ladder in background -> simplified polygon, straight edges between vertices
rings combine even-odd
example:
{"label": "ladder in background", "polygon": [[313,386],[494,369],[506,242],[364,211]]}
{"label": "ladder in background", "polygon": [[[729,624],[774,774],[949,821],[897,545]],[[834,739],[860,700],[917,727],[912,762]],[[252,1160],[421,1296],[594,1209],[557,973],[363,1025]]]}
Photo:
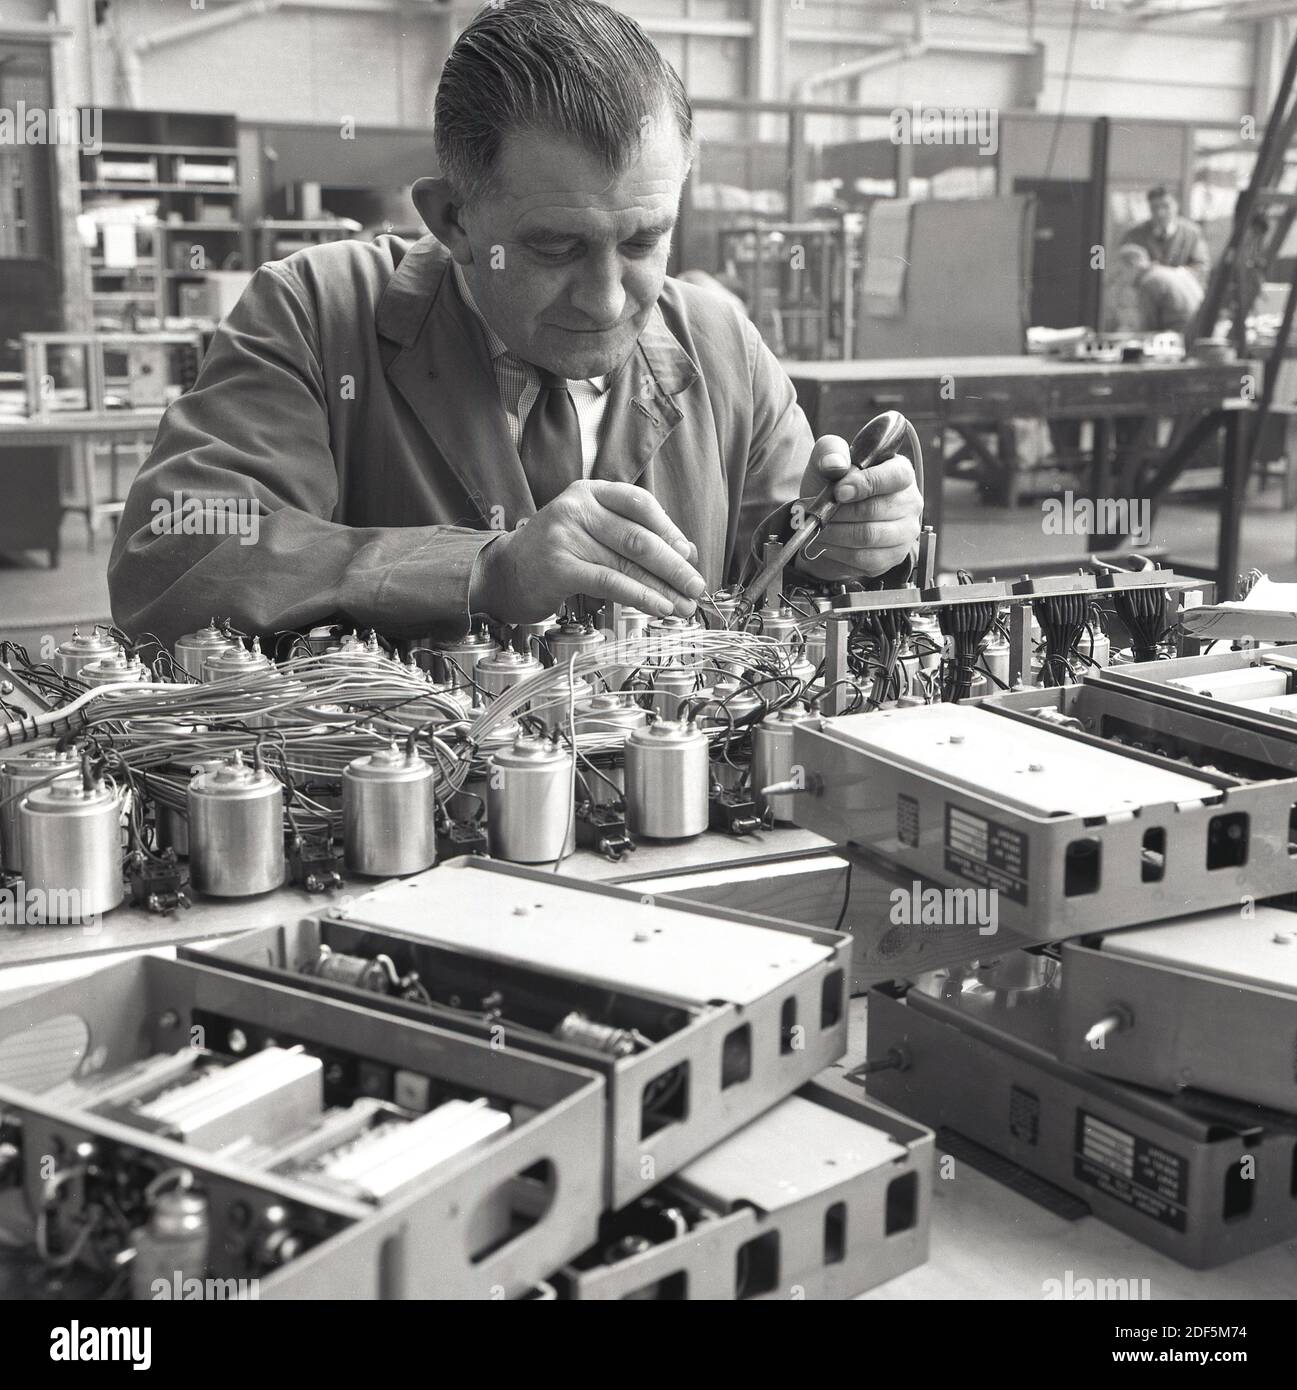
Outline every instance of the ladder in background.
{"label": "ladder in background", "polygon": [[[1230,240],[1213,268],[1195,326],[1194,337],[1211,336],[1223,309],[1231,312],[1231,338],[1240,361],[1248,358],[1245,320],[1297,218],[1297,189],[1283,189],[1289,154],[1297,144],[1297,37],[1290,49],[1248,187],[1237,200]],[[1250,477],[1267,419],[1271,411],[1280,368],[1297,313],[1297,274],[1293,273],[1276,341],[1263,368],[1261,390],[1250,426],[1243,477]],[[1297,459],[1289,459],[1289,468],[1297,467]]]}

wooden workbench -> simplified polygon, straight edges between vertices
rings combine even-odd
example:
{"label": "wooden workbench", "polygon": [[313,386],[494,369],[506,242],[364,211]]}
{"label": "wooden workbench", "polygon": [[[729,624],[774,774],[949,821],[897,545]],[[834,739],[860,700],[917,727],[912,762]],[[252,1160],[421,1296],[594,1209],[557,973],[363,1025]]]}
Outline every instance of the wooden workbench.
{"label": "wooden workbench", "polygon": [[[887,409],[901,410],[918,428],[925,449],[926,521],[941,533],[944,438],[947,430],[959,431],[976,448],[974,428],[1021,418],[1092,422],[1094,429],[1093,461],[1083,492],[1091,498],[1161,498],[1203,442],[1223,430],[1220,526],[1215,570],[1167,559],[1180,573],[1216,579],[1221,600],[1231,598],[1239,564],[1239,533],[1245,482],[1247,400],[1243,399],[1246,378],[1257,379],[1254,363],[1165,362],[1105,363],[1026,355],[862,360],[785,364],[815,434],[851,436],[871,417]],[[1116,421],[1175,417],[1178,427],[1168,447],[1147,463],[1138,449],[1118,448]],[[1090,550],[1120,548],[1121,537],[1091,536]]]}

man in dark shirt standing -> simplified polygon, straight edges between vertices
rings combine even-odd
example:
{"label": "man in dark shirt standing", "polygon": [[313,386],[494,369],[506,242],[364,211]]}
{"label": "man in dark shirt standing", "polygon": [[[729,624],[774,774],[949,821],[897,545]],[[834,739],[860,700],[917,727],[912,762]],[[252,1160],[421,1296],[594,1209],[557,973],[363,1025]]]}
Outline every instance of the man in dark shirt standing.
{"label": "man in dark shirt standing", "polygon": [[1197,225],[1179,215],[1179,205],[1173,194],[1162,185],[1149,190],[1148,199],[1150,215],[1149,219],[1131,228],[1123,238],[1123,245],[1137,245],[1143,247],[1154,264],[1170,267],[1187,267],[1201,285],[1205,287],[1210,267],[1210,259],[1203,233]]}

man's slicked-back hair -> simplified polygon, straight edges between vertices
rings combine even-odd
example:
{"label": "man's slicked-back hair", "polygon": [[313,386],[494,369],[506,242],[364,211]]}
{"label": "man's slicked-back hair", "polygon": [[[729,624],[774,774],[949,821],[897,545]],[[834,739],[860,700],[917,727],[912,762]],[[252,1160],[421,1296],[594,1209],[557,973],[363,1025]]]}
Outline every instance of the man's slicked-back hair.
{"label": "man's slicked-back hair", "polygon": [[638,153],[645,130],[660,118],[675,119],[689,160],[693,152],[692,109],[679,76],[635,21],[597,0],[492,0],[459,36],[444,66],[435,101],[434,142],[442,173],[460,197],[470,202],[489,190],[502,141],[509,133],[535,131],[566,137],[595,154],[613,175],[622,171]]}

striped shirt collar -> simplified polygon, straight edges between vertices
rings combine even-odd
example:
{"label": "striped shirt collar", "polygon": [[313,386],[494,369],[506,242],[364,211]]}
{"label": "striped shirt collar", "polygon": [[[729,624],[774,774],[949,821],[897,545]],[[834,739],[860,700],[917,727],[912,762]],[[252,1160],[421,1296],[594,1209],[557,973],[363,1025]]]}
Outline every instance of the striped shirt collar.
{"label": "striped shirt collar", "polygon": [[[457,261],[452,261],[453,273],[461,298],[483,330],[490,356],[494,364],[500,358],[506,356],[528,373],[539,377],[539,373],[533,364],[524,361],[511,351],[485,318],[476,302],[463,269]],[[586,383],[596,391],[602,393],[607,390],[611,379],[610,374],[588,379]]]}

